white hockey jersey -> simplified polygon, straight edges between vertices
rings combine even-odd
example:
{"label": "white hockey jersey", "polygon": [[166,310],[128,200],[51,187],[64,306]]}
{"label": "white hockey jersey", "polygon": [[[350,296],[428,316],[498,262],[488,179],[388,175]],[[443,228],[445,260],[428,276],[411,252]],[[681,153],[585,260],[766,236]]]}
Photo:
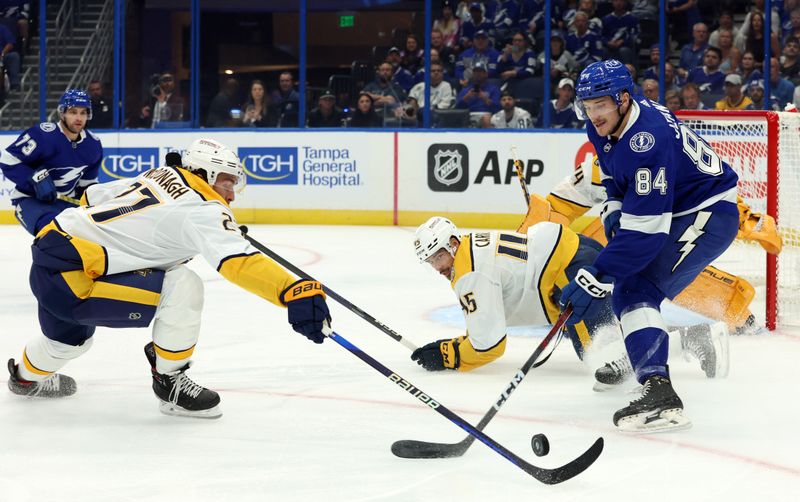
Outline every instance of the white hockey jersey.
{"label": "white hockey jersey", "polygon": [[564,271],[577,252],[579,241],[577,234],[562,225],[548,222],[542,222],[531,227],[526,234],[499,231],[479,232],[463,236],[455,257],[455,273],[451,284],[464,312],[470,342],[476,351],[489,350],[505,337],[506,326],[553,324],[561,311],[552,296],[554,286],[562,288],[569,282]]}
{"label": "white hockey jersey", "polygon": [[532,127],[532,118],[529,112],[519,107],[515,107],[511,117],[507,118],[504,110],[500,110],[492,116],[490,121],[492,126],[496,128],[525,129]]}
{"label": "white hockey jersey", "polygon": [[62,232],[100,246],[91,245],[78,248],[83,260],[85,273],[94,279],[99,276],[147,268],[168,269],[200,254],[227,279],[279,306],[279,294],[296,280],[282,268],[254,248],[243,236],[226,201],[202,179],[183,169],[171,167],[159,167],[148,171],[135,178],[94,185],[88,188],[82,200],[86,205],[65,210],[55,220],[55,224]]}
{"label": "white hockey jersey", "polygon": [[602,173],[596,155],[592,159],[588,159],[576,166],[572,176],[566,178],[557,184],[546,198],[550,203],[553,210],[567,217],[571,221],[587,212],[591,208],[606,201],[606,192],[601,182]]}

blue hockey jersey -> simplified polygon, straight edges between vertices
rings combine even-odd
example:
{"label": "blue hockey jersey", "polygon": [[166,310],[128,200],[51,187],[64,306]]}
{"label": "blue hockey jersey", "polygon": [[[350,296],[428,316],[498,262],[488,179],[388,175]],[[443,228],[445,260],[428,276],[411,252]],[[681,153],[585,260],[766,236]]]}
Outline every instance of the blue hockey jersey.
{"label": "blue hockey jersey", "polygon": [[71,142],[62,131],[60,124],[45,122],[26,130],[8,147],[0,154],[0,168],[5,176],[16,184],[15,189],[11,194],[12,204],[22,198],[35,195],[31,178],[34,172],[43,168],[48,170],[59,195],[79,198],[87,186],[97,182],[98,173],[103,157],[103,152],[100,140],[85,128],[76,142]]}
{"label": "blue hockey jersey", "polygon": [[598,257],[594,265],[600,272],[618,279],[641,271],[659,253],[669,232],[673,217],[691,214],[720,201],[736,202],[738,176],[714,151],[705,141],[664,107],[639,95],[633,95],[631,114],[625,129],[618,140],[598,135],[590,120],[586,122],[588,136],[597,152],[607,199],[604,209],[606,213],[621,208],[620,229]]}

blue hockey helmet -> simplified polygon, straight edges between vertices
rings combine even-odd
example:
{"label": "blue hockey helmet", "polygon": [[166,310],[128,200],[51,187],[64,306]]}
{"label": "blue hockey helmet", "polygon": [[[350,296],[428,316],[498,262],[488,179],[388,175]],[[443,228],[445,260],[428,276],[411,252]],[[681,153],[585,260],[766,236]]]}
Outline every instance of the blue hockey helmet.
{"label": "blue hockey helmet", "polygon": [[630,73],[623,63],[614,59],[592,63],[581,72],[576,88],[576,97],[580,111],[584,113],[582,100],[593,99],[608,96],[612,97],[618,106],[622,103],[621,97],[622,91],[633,92],[633,80]]}
{"label": "blue hockey helmet", "polygon": [[88,120],[91,120],[92,116],[92,112],[91,101],[88,95],[85,91],[77,89],[69,89],[60,97],[57,109],[59,115],[63,115],[69,108],[78,107],[86,108],[88,113]]}

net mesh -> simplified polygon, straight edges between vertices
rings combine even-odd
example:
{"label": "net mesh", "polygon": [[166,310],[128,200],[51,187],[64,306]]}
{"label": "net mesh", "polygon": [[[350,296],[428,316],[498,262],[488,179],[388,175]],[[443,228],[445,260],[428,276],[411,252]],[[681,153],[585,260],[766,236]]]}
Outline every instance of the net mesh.
{"label": "net mesh", "polygon": [[[690,115],[681,115],[681,120],[704,138],[715,150],[739,175],[739,194],[754,212],[765,213],[767,208],[768,143],[777,141],[778,181],[778,225],[783,241],[783,249],[777,261],[777,298],[775,303],[766,302],[767,263],[767,253],[756,243],[738,239],[726,253],[715,262],[716,266],[747,279],[756,289],[756,298],[767,303],[763,312],[753,312],[763,325],[767,309],[776,312],[778,325],[800,325],[800,215],[795,207],[800,204],[800,173],[797,168],[800,164],[800,114],[784,112],[777,113],[769,112],[754,116],[745,116],[731,113],[728,118],[716,113],[707,115],[697,112]],[[773,113],[778,119],[778,137],[770,137],[767,113]]]}

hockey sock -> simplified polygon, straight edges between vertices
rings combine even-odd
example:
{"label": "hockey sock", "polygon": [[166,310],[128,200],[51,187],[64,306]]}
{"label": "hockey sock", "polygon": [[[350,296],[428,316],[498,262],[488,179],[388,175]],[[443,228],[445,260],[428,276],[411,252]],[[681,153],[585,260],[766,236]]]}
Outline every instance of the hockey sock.
{"label": "hockey sock", "polygon": [[153,337],[156,355],[156,368],[159,373],[169,373],[177,370],[186,365],[193,352],[199,336],[200,322],[203,303],[203,283],[199,276],[184,266],[179,266],[165,273],[160,301],[153,325]]}
{"label": "hockey sock", "polygon": [[49,339],[42,334],[26,345],[19,363],[17,372],[19,377],[28,381],[43,381],[63,367],[70,360],[76,358],[91,348],[93,338],[88,339],[78,346],[69,345]]}

